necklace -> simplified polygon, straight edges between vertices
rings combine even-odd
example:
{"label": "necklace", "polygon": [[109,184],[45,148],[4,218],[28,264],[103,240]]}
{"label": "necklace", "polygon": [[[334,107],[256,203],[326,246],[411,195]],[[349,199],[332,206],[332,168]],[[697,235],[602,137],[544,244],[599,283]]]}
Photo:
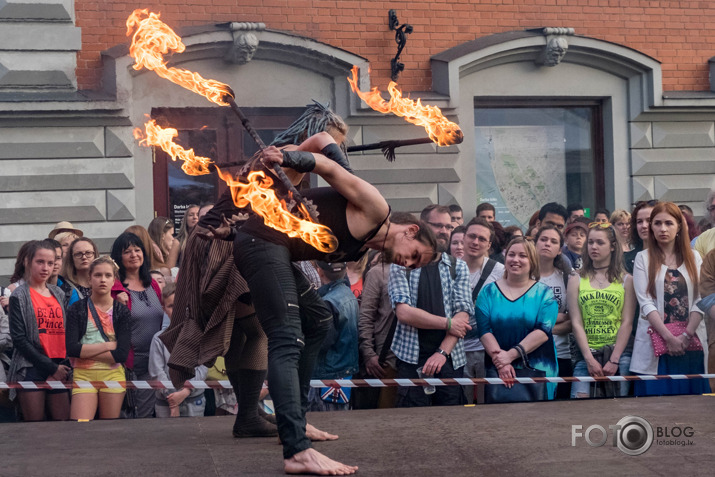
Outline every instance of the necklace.
{"label": "necklace", "polygon": [[594,274],[593,276],[593,280],[595,281],[597,285],[606,287],[611,284],[608,280],[608,278],[604,276],[602,279],[598,274]]}
{"label": "necklace", "polygon": [[602,267],[593,267],[594,270],[604,270],[609,268],[609,265]]}
{"label": "necklace", "polygon": [[385,246],[387,238],[388,237],[391,223],[388,217],[387,224],[387,228],[385,234],[382,245],[381,250],[383,253],[385,250]]}
{"label": "necklace", "polygon": [[516,289],[518,291],[517,292],[509,285],[507,280],[503,280],[506,286],[510,296],[508,298],[513,301],[517,299],[523,294],[523,290],[525,290],[529,285],[528,281],[526,284],[527,285],[523,285]]}

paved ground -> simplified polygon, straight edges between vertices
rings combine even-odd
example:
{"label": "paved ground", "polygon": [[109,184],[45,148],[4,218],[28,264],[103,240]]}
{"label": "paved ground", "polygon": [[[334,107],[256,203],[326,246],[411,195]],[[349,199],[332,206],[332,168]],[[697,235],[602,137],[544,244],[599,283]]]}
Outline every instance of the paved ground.
{"label": "paved ground", "polygon": [[[715,396],[683,396],[679,397],[494,405],[489,406],[358,411],[309,414],[309,420],[317,426],[340,434],[340,440],[328,443],[316,443],[315,447],[329,456],[360,467],[359,476],[488,476],[495,475],[534,476],[576,475],[580,476],[715,475]],[[281,449],[275,439],[233,439],[230,434],[232,418],[217,417],[80,423],[21,423],[0,425],[0,476],[185,476],[282,475]],[[693,441],[689,446],[662,445],[657,437],[648,451],[641,456],[628,456],[612,445],[612,433],[608,430],[608,441],[603,447],[590,447],[582,437],[571,447],[571,425],[582,425],[584,430],[595,423],[607,428],[630,414],[649,420],[656,434],[659,428],[692,428],[694,436],[680,439]],[[601,434],[594,430],[590,438],[596,442]]]}

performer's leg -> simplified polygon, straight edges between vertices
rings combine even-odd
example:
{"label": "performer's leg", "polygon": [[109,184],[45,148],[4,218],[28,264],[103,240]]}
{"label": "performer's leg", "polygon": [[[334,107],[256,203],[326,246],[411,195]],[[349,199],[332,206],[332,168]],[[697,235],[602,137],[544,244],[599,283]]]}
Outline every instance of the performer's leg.
{"label": "performer's leg", "polygon": [[279,435],[276,426],[270,423],[261,416],[258,411],[260,393],[266,376],[267,356],[267,339],[261,329],[252,307],[239,302],[237,306],[236,317],[231,338],[231,344],[225,358],[227,375],[232,384],[238,400],[238,411],[233,428],[233,436],[238,437],[269,437]]}
{"label": "performer's leg", "polygon": [[279,433],[283,446],[284,458],[288,458],[312,446],[305,433],[305,415],[301,406],[301,390],[298,370],[301,353],[305,345],[305,338],[302,333],[297,290],[289,253],[286,248],[252,237],[239,231],[236,238],[234,251],[235,263],[242,275],[248,282],[254,306],[263,329],[268,338],[268,355],[269,383],[272,397],[275,404]]}
{"label": "performer's leg", "polygon": [[301,390],[301,404],[304,414],[307,410],[309,389],[315,365],[321,346],[333,320],[332,312],[303,274],[296,266],[293,270],[299,297],[300,314],[303,333],[305,337],[305,346],[301,355],[299,365],[299,375]]}

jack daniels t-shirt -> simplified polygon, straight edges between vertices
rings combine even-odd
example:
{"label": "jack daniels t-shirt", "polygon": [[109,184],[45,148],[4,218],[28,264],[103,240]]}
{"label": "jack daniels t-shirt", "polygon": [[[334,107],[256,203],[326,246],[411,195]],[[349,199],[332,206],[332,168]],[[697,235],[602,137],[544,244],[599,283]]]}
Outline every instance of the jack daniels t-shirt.
{"label": "jack daniels t-shirt", "polygon": [[64,322],[62,308],[54,296],[45,297],[34,289],[30,288],[31,299],[37,322],[40,342],[47,356],[51,359],[62,359],[66,357],[65,336]]}

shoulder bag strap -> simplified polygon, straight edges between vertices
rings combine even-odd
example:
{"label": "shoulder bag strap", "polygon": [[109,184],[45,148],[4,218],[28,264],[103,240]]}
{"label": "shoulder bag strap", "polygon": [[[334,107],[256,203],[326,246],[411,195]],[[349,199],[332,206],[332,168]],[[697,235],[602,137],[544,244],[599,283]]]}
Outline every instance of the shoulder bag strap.
{"label": "shoulder bag strap", "polygon": [[392,322],[389,331],[378,358],[378,361],[381,366],[384,366],[388,353],[389,353],[396,329],[397,321],[398,321],[396,315],[392,312]]}
{"label": "shoulder bag strap", "polygon": [[87,299],[91,314],[94,322],[103,339],[107,342],[110,341],[104,331],[103,327],[91,298]]}
{"label": "shoulder bag strap", "polygon": [[486,280],[489,276],[493,270],[497,262],[489,257],[485,266],[481,274],[478,282],[472,292],[472,299],[475,303],[478,295]]}

